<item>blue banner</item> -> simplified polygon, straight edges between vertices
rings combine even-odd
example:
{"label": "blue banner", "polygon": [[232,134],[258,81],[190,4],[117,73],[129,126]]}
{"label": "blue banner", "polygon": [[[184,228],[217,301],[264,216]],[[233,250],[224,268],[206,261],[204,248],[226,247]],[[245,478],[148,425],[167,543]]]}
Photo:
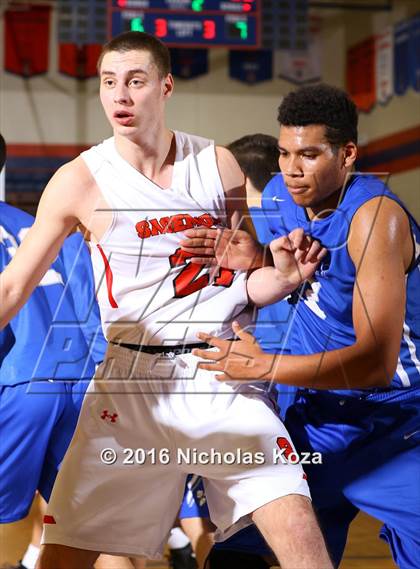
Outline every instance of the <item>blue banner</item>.
{"label": "blue banner", "polygon": [[232,50],[229,53],[229,76],[232,78],[248,84],[255,84],[263,81],[272,80],[273,76],[273,58],[271,50],[242,51]]}
{"label": "blue banner", "polygon": [[394,29],[394,92],[399,95],[404,95],[410,85],[411,73],[410,74],[411,57],[410,53],[411,45],[411,30],[412,24],[411,20],[406,20],[396,25]]}
{"label": "blue banner", "polygon": [[170,50],[171,54],[171,64],[173,76],[182,79],[192,79],[208,73],[208,51],[204,49],[173,48]]}
{"label": "blue banner", "polygon": [[411,52],[413,63],[411,69],[412,70],[411,77],[411,86],[418,92],[420,92],[420,13],[412,18],[411,33]]}

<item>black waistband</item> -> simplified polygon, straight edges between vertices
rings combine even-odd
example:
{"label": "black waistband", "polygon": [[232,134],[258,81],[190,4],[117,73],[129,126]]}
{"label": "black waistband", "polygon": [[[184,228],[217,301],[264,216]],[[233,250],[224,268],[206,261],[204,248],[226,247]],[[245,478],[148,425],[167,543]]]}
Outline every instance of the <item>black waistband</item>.
{"label": "black waistband", "polygon": [[165,353],[172,353],[176,355],[190,352],[194,349],[208,349],[213,347],[204,342],[200,343],[189,344],[183,345],[144,345],[130,344],[119,342],[110,342],[111,344],[123,347],[124,348],[136,351],[150,354]]}

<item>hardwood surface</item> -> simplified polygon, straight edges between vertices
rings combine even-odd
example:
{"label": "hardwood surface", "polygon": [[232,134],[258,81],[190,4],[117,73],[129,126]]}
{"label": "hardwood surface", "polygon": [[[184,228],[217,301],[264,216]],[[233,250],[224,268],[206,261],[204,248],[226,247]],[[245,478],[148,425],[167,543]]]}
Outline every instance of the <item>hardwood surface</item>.
{"label": "hardwood surface", "polygon": [[[339,569],[395,569],[396,565],[392,561],[388,547],[383,541],[378,538],[378,533],[381,523],[365,514],[361,513],[352,524],[344,557]],[[31,527],[30,517],[25,520],[11,524],[0,525],[0,566],[5,562],[14,563],[20,559],[25,550],[30,537]],[[167,562],[148,562],[147,567],[155,569],[167,569]]]}

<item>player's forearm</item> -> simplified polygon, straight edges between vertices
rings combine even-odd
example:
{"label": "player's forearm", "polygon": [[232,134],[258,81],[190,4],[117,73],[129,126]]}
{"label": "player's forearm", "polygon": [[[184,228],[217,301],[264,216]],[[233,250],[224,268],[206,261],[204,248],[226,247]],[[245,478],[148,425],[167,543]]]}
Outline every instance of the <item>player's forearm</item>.
{"label": "player's forearm", "polygon": [[389,385],[395,372],[396,362],[394,367],[391,362],[386,362],[386,353],[381,357],[381,350],[364,349],[356,344],[350,347],[309,355],[292,356],[286,355],[267,356],[272,358],[271,368],[266,378],[282,384],[294,385],[298,387],[320,389],[359,389],[379,387],[385,387]]}
{"label": "player's forearm", "polygon": [[247,282],[247,290],[249,298],[255,305],[259,307],[274,303],[284,298],[292,292],[297,286],[291,283],[281,275],[274,267],[265,266],[256,270],[249,275]]}

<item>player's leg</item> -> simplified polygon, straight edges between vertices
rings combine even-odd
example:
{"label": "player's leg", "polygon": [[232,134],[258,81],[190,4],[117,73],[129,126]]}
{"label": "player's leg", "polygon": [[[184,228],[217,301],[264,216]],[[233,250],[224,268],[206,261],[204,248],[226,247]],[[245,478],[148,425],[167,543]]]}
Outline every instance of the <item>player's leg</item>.
{"label": "player's leg", "polygon": [[303,496],[295,495],[289,495],[277,499],[259,508],[254,512],[252,517],[258,528],[274,552],[281,565],[282,569],[294,569],[298,567],[302,569],[323,569],[332,568],[332,564],[326,548],[324,540],[309,499]]}
{"label": "player's leg", "polygon": [[47,544],[42,548],[36,569],[75,569],[76,567],[79,569],[94,569],[94,564],[99,555],[99,552],[84,550],[57,544]]}
{"label": "player's leg", "polygon": [[[200,438],[200,449],[212,456],[212,449],[219,452],[199,471],[203,477],[211,518],[218,527],[215,541],[222,541],[250,523],[252,513],[260,530],[285,567],[303,567],[325,569],[332,566],[309,499],[309,491],[304,472],[300,464],[280,459],[278,454],[280,442],[286,442],[293,449],[288,433],[276,415],[272,404],[268,397],[249,386],[243,387],[231,386],[232,392],[228,393],[229,386],[220,387],[220,397],[214,397],[215,385],[210,389],[206,386],[204,377],[201,385],[211,393],[212,403],[202,393],[202,403],[197,395],[195,414],[194,435],[198,432],[206,432],[207,436]],[[211,429],[212,414],[215,430]],[[292,546],[282,542],[293,542]]]}
{"label": "player's leg", "polygon": [[[345,548],[349,527],[359,510],[343,494],[343,488],[349,469],[346,450],[348,443],[358,430],[343,423],[338,426],[347,410],[342,397],[336,397],[325,394],[310,395],[300,393],[296,402],[288,409],[285,424],[296,448],[301,456],[305,453],[319,453],[321,457],[321,462],[305,464],[304,468],[307,475],[311,492],[312,502],[331,557],[335,566],[339,565]],[[356,411],[353,419],[357,418]]]}
{"label": "player's leg", "polygon": [[193,475],[188,477],[183,500],[179,513],[179,519],[181,527],[184,532],[189,539],[196,558],[199,569],[203,568],[206,559],[214,542],[214,526],[210,520],[204,488],[201,478]]}
{"label": "player's leg", "polygon": [[[48,507],[44,525],[44,543],[50,544],[41,558],[41,569],[50,568],[51,546],[56,553],[65,553],[58,545],[69,547],[84,560],[87,551],[106,553],[111,555],[140,556],[155,558],[162,554],[165,543],[181,503],[186,476],[177,465],[171,430],[166,427],[168,411],[167,399],[161,393],[157,381],[145,379],[151,363],[159,357],[145,355],[139,358],[134,369],[130,351],[111,346],[109,353],[113,366],[108,366],[112,379],[97,378],[106,368],[106,363],[99,368],[95,381],[91,383],[85,397],[76,430],[59,472]],[[92,562],[90,556],[85,563]]]}
{"label": "player's leg", "polygon": [[206,518],[199,517],[189,517],[180,519],[181,527],[190,540],[196,558],[197,564],[199,569],[203,569],[205,561],[210,551],[213,544],[213,539],[214,527],[207,516]]}
{"label": "player's leg", "polygon": [[146,560],[138,558],[136,559],[130,559],[126,557],[114,556],[107,555],[101,554],[94,565],[95,569],[146,569]]}

